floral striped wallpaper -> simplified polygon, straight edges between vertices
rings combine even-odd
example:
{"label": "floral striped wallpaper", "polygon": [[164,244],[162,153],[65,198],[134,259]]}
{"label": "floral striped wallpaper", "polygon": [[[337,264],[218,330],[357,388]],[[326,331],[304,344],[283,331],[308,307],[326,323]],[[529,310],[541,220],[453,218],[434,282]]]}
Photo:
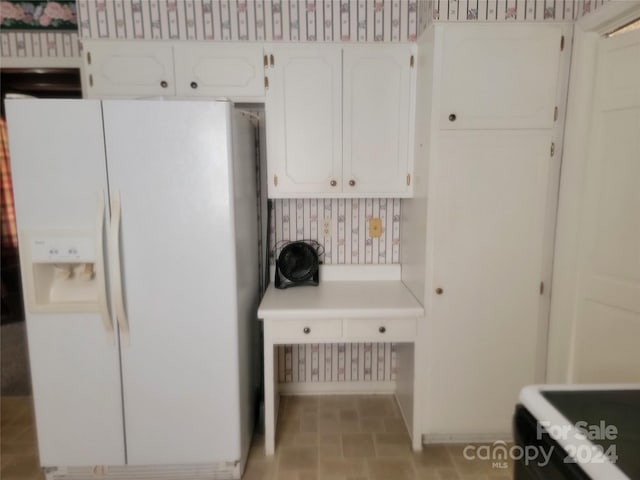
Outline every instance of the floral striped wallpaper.
{"label": "floral striped wallpaper", "polygon": [[387,381],[395,379],[396,371],[396,349],[395,344],[383,343],[371,343],[349,344],[332,344],[288,345],[278,347],[276,360],[278,367],[277,382],[282,383],[351,382],[349,381]]}
{"label": "floral striped wallpaper", "polygon": [[80,54],[79,48],[78,35],[76,32],[45,32],[23,31],[3,31],[0,34],[0,51],[3,58],[79,58]]}
{"label": "floral striped wallpaper", "polygon": [[569,21],[577,19],[600,7],[609,0],[77,0],[79,33],[45,33],[2,29],[0,33],[1,57],[79,57],[78,38],[105,38],[236,41],[347,42],[391,42],[415,40],[431,22],[486,21]]}
{"label": "floral striped wallpaper", "polygon": [[[322,259],[325,264],[390,264],[399,262],[400,234],[400,199],[294,199],[274,200],[272,204],[271,251],[278,242],[285,240],[299,240],[306,239],[318,241],[325,249]],[[380,218],[382,222],[382,235],[378,238],[370,238],[368,234],[368,223],[370,218]],[[323,230],[326,223],[331,227],[327,231]],[[271,264],[276,260],[272,257]]]}
{"label": "floral striped wallpaper", "polygon": [[429,12],[426,14],[436,22],[485,21],[574,21],[591,12],[611,0],[430,0],[427,6]]}
{"label": "floral striped wallpaper", "polygon": [[426,24],[427,0],[78,0],[81,38],[105,38],[250,41],[293,41],[297,42],[318,41],[330,42],[345,41],[411,41],[417,38],[420,23]]}

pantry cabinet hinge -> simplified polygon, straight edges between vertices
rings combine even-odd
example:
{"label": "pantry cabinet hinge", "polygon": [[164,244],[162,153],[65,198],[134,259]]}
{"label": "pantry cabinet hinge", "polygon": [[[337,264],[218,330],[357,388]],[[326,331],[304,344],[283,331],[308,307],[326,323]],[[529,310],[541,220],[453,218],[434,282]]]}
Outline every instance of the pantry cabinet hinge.
{"label": "pantry cabinet hinge", "polygon": [[550,156],[553,157],[555,153],[555,144],[553,141],[551,144],[550,152]]}
{"label": "pantry cabinet hinge", "polygon": [[263,63],[265,67],[268,67],[269,63],[268,60],[268,56],[265,54],[263,57]]}
{"label": "pantry cabinet hinge", "polygon": [[89,83],[90,87],[93,87],[93,76],[91,73],[89,76]]}
{"label": "pantry cabinet hinge", "polygon": [[275,66],[275,59],[273,54],[270,54],[270,64],[272,67]]}
{"label": "pantry cabinet hinge", "polygon": [[563,51],[564,49],[565,41],[565,37],[563,36],[565,35],[561,36],[560,49],[560,51]]}
{"label": "pantry cabinet hinge", "polygon": [[539,291],[540,295],[543,295],[544,291],[544,282],[540,282]]}
{"label": "pantry cabinet hinge", "polygon": [[410,67],[413,68],[414,66],[415,61],[414,56],[415,55],[411,55],[410,58]]}
{"label": "pantry cabinet hinge", "polygon": [[274,175],[274,180],[273,178],[274,184],[274,186],[277,186],[278,184],[278,176],[276,175]]}
{"label": "pantry cabinet hinge", "polygon": [[265,76],[264,79],[264,83],[265,89],[268,89],[269,87],[269,82],[268,77]]}
{"label": "pantry cabinet hinge", "polygon": [[406,182],[407,186],[409,186],[411,182],[411,175],[409,174],[407,174],[406,178]]}
{"label": "pantry cabinet hinge", "polygon": [[558,109],[557,105],[554,109],[554,121],[557,121],[558,119]]}

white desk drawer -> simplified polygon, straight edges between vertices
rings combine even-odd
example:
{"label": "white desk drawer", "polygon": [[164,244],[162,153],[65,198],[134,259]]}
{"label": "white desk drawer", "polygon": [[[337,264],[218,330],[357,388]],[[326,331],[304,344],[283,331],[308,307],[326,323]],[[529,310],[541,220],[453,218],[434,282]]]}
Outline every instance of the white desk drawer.
{"label": "white desk drawer", "polygon": [[303,343],[321,340],[334,340],[342,338],[342,321],[339,319],[315,319],[311,320],[279,320],[270,322],[270,329],[271,335],[274,340],[289,340],[293,342]]}
{"label": "white desk drawer", "polygon": [[417,331],[415,318],[397,318],[395,319],[345,319],[343,325],[343,331],[345,339],[359,339],[365,341],[376,341],[380,342],[405,340],[415,342]]}

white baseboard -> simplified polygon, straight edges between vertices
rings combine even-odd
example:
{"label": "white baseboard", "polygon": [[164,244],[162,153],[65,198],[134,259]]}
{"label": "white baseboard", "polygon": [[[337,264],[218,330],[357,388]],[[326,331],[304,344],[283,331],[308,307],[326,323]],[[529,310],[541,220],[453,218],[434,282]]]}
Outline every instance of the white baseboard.
{"label": "white baseboard", "polygon": [[499,432],[497,433],[456,433],[448,434],[444,433],[424,434],[422,436],[422,443],[425,444],[462,443],[490,443],[498,441],[509,442],[513,442],[513,437],[511,432]]}
{"label": "white baseboard", "polygon": [[282,383],[278,385],[278,393],[286,395],[336,395],[359,394],[394,394],[396,387],[395,381],[350,381],[348,382],[322,382],[314,383],[310,382],[300,383]]}

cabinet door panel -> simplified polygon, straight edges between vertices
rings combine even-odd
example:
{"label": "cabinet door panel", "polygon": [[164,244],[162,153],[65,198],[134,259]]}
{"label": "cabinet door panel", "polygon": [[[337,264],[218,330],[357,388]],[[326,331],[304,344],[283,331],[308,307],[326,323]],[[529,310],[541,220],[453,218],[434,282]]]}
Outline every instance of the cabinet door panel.
{"label": "cabinet door panel", "polygon": [[385,46],[344,48],[343,120],[344,124],[343,163],[343,192],[348,193],[403,193],[408,190],[409,152],[411,133],[413,128],[410,102],[413,86],[411,60],[412,46]]}
{"label": "cabinet door panel", "polygon": [[552,128],[554,123],[554,112],[562,30],[560,26],[527,26],[465,25],[444,27],[441,84],[440,127],[446,129],[499,129]]}
{"label": "cabinet door panel", "polygon": [[[340,193],[342,156],[341,111],[341,51],[339,47],[322,49],[302,47],[279,47],[272,50],[275,64],[266,71],[269,81],[266,97],[268,168],[269,196],[274,197],[296,194]],[[335,186],[330,185],[335,180]]]}
{"label": "cabinet door panel", "polygon": [[513,407],[522,387],[537,380],[535,376],[539,343],[539,318],[543,300],[538,288],[541,280],[551,134],[547,132],[505,133],[476,132],[452,133],[440,135],[437,162],[434,170],[437,188],[433,201],[435,214],[432,312],[433,326],[433,357],[427,418],[430,432],[441,434],[478,432],[491,433],[509,432]]}
{"label": "cabinet door panel", "polygon": [[127,97],[162,95],[175,95],[173,56],[172,47],[151,42],[107,41],[84,40],[85,85],[87,85],[87,95],[92,98]]}
{"label": "cabinet door panel", "polygon": [[177,95],[186,96],[202,96],[239,98],[246,97],[264,97],[264,73],[262,47],[257,45],[206,45],[190,43],[185,44],[181,43],[175,45]]}

